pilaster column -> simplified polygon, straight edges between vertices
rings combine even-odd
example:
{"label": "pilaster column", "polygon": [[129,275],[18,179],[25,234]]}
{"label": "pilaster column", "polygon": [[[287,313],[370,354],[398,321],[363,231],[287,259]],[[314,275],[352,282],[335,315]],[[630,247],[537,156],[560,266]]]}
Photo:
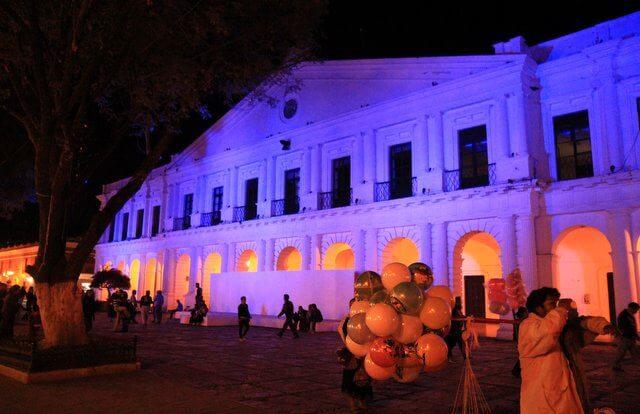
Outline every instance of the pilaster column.
{"label": "pilaster column", "polygon": [[366,230],[360,229],[354,230],[354,246],[353,246],[355,258],[354,265],[355,263],[355,271],[360,273],[366,270],[365,260],[366,254]]}
{"label": "pilaster column", "polygon": [[268,238],[270,239],[266,239],[266,241],[265,256],[263,261],[264,263],[264,271],[273,271],[274,269],[274,239]]}
{"label": "pilaster column", "polygon": [[419,226],[420,234],[420,244],[419,248],[420,252],[420,261],[432,267],[432,250],[431,227],[431,223],[427,223]]}
{"label": "pilaster column", "polygon": [[260,164],[259,170],[258,185],[258,215],[261,217],[266,217],[270,215],[270,200],[267,199],[267,169],[266,162],[264,159]]}
{"label": "pilaster column", "polygon": [[312,247],[311,243],[312,241],[310,236],[304,236],[302,244],[302,250],[301,254],[302,258],[301,270],[310,270],[312,251],[311,247]]}
{"label": "pilaster column", "polygon": [[221,247],[220,251],[221,259],[221,273],[226,273],[231,271],[232,267],[230,266],[229,257],[229,253],[230,249],[228,244],[222,244]]}
{"label": "pilaster column", "polygon": [[[266,192],[267,202],[270,204],[275,198],[275,185],[276,177],[275,168],[276,164],[274,156],[268,156],[266,163],[266,187],[267,191]],[[269,213],[270,215],[270,208]]]}
{"label": "pilaster column", "polygon": [[616,312],[619,312],[626,307],[629,302],[638,300],[637,287],[634,272],[634,268],[631,242],[630,238],[631,232],[631,222],[629,210],[618,210],[610,213],[607,224],[607,228],[608,238],[611,244],[611,254],[613,265],[615,297],[616,303]]}
{"label": "pilaster column", "polygon": [[518,90],[507,100],[507,105],[509,113],[509,125],[510,147],[512,153],[516,156],[528,156],[527,137],[527,130],[525,104],[524,93],[522,90]]}
{"label": "pilaster column", "polygon": [[443,126],[443,118],[442,113],[436,112],[428,116],[426,123],[427,132],[428,164],[424,186],[428,192],[441,192],[443,189],[444,163],[444,155]]}
{"label": "pilaster column", "polygon": [[156,290],[162,290],[165,301],[165,305],[170,306],[170,304],[175,303],[175,286],[176,256],[175,249],[165,249],[163,256],[163,263],[162,286]]}
{"label": "pilaster column", "polygon": [[321,255],[322,251],[322,235],[313,235],[311,238],[312,245],[311,247],[312,251],[311,264],[311,270],[322,270],[322,259]]}
{"label": "pilaster column", "polygon": [[197,179],[197,183],[195,191],[195,195],[197,202],[195,208],[195,213],[206,213],[207,211],[205,204],[207,196],[206,191],[206,176],[199,176]]}
{"label": "pilaster column", "polygon": [[228,243],[227,260],[228,265],[227,270],[229,272],[235,272],[237,271],[236,267],[235,246],[235,242],[230,242],[232,243]]}
{"label": "pilaster column", "polygon": [[162,191],[161,207],[160,216],[160,228],[158,232],[163,233],[167,230],[166,225],[167,220],[169,217],[169,210],[170,186],[165,184],[164,185]]}
{"label": "pilaster column", "polygon": [[540,286],[537,276],[537,257],[535,227],[535,220],[533,216],[529,215],[525,215],[516,217],[516,239],[518,259],[517,261],[523,280],[527,292],[530,292]]}
{"label": "pilaster column", "polygon": [[601,139],[606,140],[606,145],[601,146],[607,148],[608,158],[608,162],[604,165],[605,171],[609,172],[609,166],[613,165],[617,170],[622,167],[623,157],[623,148],[620,125],[619,109],[619,105],[614,76],[609,76],[606,80],[598,92],[601,102],[600,113],[602,117],[602,130]]}
{"label": "pilaster column", "polygon": [[438,222],[431,225],[432,246],[432,254],[434,278],[434,284],[441,285],[446,285],[452,288],[454,283],[450,280],[448,272],[447,255],[447,222]]}
{"label": "pilaster column", "polygon": [[369,228],[365,230],[365,262],[365,270],[371,270],[379,272],[383,269],[378,269],[377,244],[377,229],[373,228]]}
{"label": "pilaster column", "polygon": [[256,252],[258,257],[258,271],[263,271],[267,270],[266,262],[267,264],[266,255],[266,247],[267,243],[266,240],[262,239],[258,241],[258,251]]}
{"label": "pilaster column", "polygon": [[509,116],[507,106],[507,99],[505,95],[501,94],[496,101],[495,105],[492,107],[493,111],[493,118],[494,122],[493,129],[497,151],[494,152],[499,160],[509,158],[511,153],[510,148],[509,123]]}
{"label": "pilaster column", "polygon": [[511,215],[506,217],[502,217],[500,220],[502,228],[503,240],[503,245],[500,246],[501,254],[502,270],[504,276],[512,272],[517,266],[517,253],[516,236],[515,221],[514,217]]}

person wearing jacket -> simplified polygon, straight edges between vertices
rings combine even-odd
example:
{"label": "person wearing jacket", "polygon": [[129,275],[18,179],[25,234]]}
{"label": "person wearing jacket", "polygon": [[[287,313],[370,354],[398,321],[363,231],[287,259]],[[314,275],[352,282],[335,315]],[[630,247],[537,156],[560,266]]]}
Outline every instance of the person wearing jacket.
{"label": "person wearing jacket", "polygon": [[573,377],[561,345],[560,337],[567,322],[569,309],[563,306],[558,307],[559,293],[555,288],[541,288],[531,292],[527,300],[526,306],[530,314],[520,325],[518,348],[522,379],[520,397],[520,414],[546,414],[551,413],[574,414],[582,414],[583,410]]}
{"label": "person wearing jacket", "polygon": [[618,340],[617,354],[613,364],[613,370],[618,371],[623,371],[621,363],[628,351],[633,355],[637,355],[637,347],[636,343],[639,339],[635,315],[640,310],[640,306],[637,302],[632,302],[618,315],[617,322],[617,327],[621,334],[620,338]]}
{"label": "person wearing jacket", "polygon": [[281,311],[277,317],[279,318],[284,315],[285,317],[285,321],[282,328],[278,333],[278,337],[282,337],[287,327],[289,327],[294,336],[294,338],[298,338],[299,336],[296,330],[296,327],[294,321],[294,307],[293,303],[289,299],[289,295],[284,293],[284,303]]}

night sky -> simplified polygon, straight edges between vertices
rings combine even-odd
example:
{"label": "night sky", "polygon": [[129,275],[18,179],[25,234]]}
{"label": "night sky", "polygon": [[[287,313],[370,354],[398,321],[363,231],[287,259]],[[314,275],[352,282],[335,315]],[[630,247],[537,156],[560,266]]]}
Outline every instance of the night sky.
{"label": "night sky", "polygon": [[[453,1],[434,2],[386,1],[379,4],[369,1],[334,0],[329,2],[328,14],[321,26],[317,55],[321,60],[340,59],[485,54],[493,54],[493,44],[522,34],[530,45],[582,29],[604,21],[640,10],[640,0],[628,1],[538,1],[534,2],[512,1],[457,2]],[[94,196],[100,191],[100,184],[129,176],[142,156],[139,144],[132,139],[119,151],[121,155],[88,184],[86,198],[78,210],[77,219],[70,233],[81,234],[89,218],[97,207]],[[35,241],[37,234],[37,211],[32,204],[10,221],[0,221],[0,246]],[[183,133],[170,152],[180,152],[229,109],[221,100],[213,97],[209,110],[213,118],[204,120],[195,115],[183,127]],[[0,128],[0,138],[7,148],[22,148],[23,140],[9,128]],[[0,174],[5,175],[8,164],[0,152]],[[30,156],[27,148],[23,154]]]}

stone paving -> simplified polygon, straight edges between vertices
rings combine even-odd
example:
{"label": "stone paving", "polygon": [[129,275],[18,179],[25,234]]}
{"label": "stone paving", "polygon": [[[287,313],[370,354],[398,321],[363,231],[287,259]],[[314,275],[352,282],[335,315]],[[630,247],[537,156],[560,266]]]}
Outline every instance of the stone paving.
{"label": "stone paving", "polygon": [[[333,333],[303,334],[300,339],[293,339],[289,333],[280,340],[273,329],[251,328],[246,342],[238,342],[236,327],[219,327],[215,328],[180,326],[176,321],[150,326],[144,331],[141,325],[132,325],[129,334],[110,333],[105,314],[99,314],[95,329],[97,333],[112,335],[138,335],[143,369],[135,373],[87,378],[54,383],[24,385],[0,376],[0,413],[79,413],[83,412],[208,413],[280,412],[295,413],[348,413],[347,405],[340,392],[341,368],[337,363],[334,353],[341,343],[338,335]],[[370,412],[399,413],[449,413],[455,396],[462,365],[457,361],[442,372],[424,374],[413,384],[398,384],[392,381],[374,384],[374,399],[370,405]],[[614,375],[608,366],[615,350],[610,346],[594,345],[587,348],[586,357],[595,405],[613,407],[617,413],[639,412],[640,400],[640,361],[630,362],[624,375]],[[473,367],[486,397],[494,413],[517,413],[519,384],[509,373],[517,357],[512,343],[481,338],[481,348],[474,353]]]}

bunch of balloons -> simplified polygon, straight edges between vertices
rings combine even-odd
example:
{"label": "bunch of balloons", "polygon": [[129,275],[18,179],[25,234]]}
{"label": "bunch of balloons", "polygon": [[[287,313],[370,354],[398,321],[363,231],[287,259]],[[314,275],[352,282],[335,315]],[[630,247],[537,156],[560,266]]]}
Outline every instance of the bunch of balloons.
{"label": "bunch of balloons", "polygon": [[451,320],[451,311],[454,301],[450,288],[443,286],[432,286],[433,274],[428,265],[421,263],[414,263],[408,267],[400,263],[391,263],[384,267],[381,275],[369,270],[359,275],[355,283],[355,299],[350,308],[347,326],[346,346],[352,354],[358,357],[365,357],[364,363],[365,369],[369,376],[376,380],[385,380],[393,377],[400,382],[410,382],[415,380],[423,370],[428,372],[442,369],[447,362],[447,347],[442,335]]}
{"label": "bunch of balloons", "polygon": [[506,284],[507,302],[515,312],[519,307],[525,306],[526,302],[527,296],[524,284],[520,272],[517,267],[513,272],[508,275],[506,279]]}
{"label": "bunch of balloons", "polygon": [[507,302],[507,296],[505,280],[501,278],[493,278],[488,281],[488,295],[490,303],[489,308],[491,312],[501,315],[505,315],[509,313],[510,308]]}

